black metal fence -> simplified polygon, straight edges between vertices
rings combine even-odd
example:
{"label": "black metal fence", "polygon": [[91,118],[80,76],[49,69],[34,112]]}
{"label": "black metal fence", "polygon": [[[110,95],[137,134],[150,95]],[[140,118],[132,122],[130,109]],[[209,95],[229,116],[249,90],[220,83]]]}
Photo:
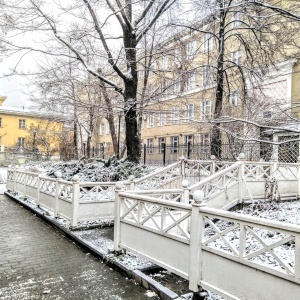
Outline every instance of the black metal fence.
{"label": "black metal fence", "polygon": [[[277,153],[278,160],[282,162],[297,162],[299,154],[299,142],[291,142],[293,143],[284,144],[277,146],[267,143],[256,143],[234,144],[222,144],[220,148],[220,156],[215,158],[218,160],[233,161],[237,159],[240,153],[245,153],[245,159],[249,161],[258,161],[260,160],[269,161],[274,153]],[[203,145],[182,144],[177,146],[162,144],[160,147],[156,146],[147,147],[146,144],[143,146],[141,159],[143,164],[151,164],[166,165],[175,162],[182,156],[183,156],[189,159],[202,160],[207,160],[211,159],[211,144]]]}

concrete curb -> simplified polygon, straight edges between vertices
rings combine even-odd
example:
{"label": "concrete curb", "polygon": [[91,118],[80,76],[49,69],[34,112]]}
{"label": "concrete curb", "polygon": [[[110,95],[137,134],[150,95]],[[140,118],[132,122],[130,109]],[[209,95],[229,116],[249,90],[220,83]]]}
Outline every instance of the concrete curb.
{"label": "concrete curb", "polygon": [[6,191],[4,194],[18,203],[29,210],[40,218],[44,220],[51,225],[56,228],[60,231],[71,240],[75,242],[95,256],[100,257],[103,261],[107,265],[124,276],[133,279],[140,285],[147,289],[154,291],[161,299],[166,300],[178,300],[183,299],[175,293],[154,280],[150,277],[146,275],[139,270],[131,270],[120,264],[118,262],[106,257],[105,253],[102,252],[96,249],[91,245],[82,240],[75,235],[69,230],[42,212],[37,207],[35,208],[30,205],[27,202],[20,199],[16,196]]}

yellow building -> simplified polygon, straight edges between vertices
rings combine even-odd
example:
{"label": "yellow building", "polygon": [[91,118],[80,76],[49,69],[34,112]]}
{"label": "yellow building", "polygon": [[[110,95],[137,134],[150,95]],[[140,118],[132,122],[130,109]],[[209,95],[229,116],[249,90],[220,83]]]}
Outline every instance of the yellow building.
{"label": "yellow building", "polygon": [[[216,99],[216,72],[218,55],[217,51],[218,45],[214,35],[209,32],[210,21],[215,31],[218,32],[218,23],[215,18],[206,20],[196,31],[181,31],[159,45],[159,50],[153,58],[153,62],[149,68],[151,73],[147,90],[147,105],[140,106],[139,111],[142,116],[141,129],[141,143],[146,146],[143,154],[147,156],[146,161],[161,161],[164,152],[169,161],[175,160],[183,155],[201,159],[210,158],[210,151],[214,111]],[[255,152],[255,156],[260,156],[262,151],[260,143],[255,141],[261,139],[262,131],[258,126],[252,126],[250,122],[257,122],[262,126],[288,123],[297,120],[296,114],[299,110],[300,74],[299,49],[291,44],[297,44],[297,40],[290,40],[290,45],[281,44],[281,49],[274,41],[274,37],[264,36],[263,43],[269,41],[274,47],[273,55],[265,69],[259,70],[259,63],[265,63],[259,52],[255,52],[256,43],[251,43],[253,37],[250,33],[245,35],[248,40],[248,45],[256,56],[256,61],[250,64],[249,53],[245,53],[245,48],[239,39],[244,29],[243,21],[245,16],[243,12],[236,13],[234,8],[228,15],[226,27],[232,36],[236,35],[226,47],[224,51],[224,60],[229,71],[226,73],[227,81],[223,91],[222,116],[229,116],[233,121],[223,126],[222,133],[223,153],[227,153],[222,159],[235,159],[240,152],[245,152],[248,156]],[[111,143],[109,127],[105,119],[102,119],[95,139],[102,148],[108,147]],[[289,36],[294,28],[289,27],[274,29],[275,34],[281,34],[282,39]],[[141,65],[138,71],[141,84],[145,73],[145,66]],[[241,69],[249,71],[243,78],[239,73]],[[239,123],[233,119],[243,119]],[[257,73],[257,77],[253,77],[253,73]]]}
{"label": "yellow building", "polygon": [[7,96],[0,95],[0,147],[1,157],[7,157],[14,154],[31,155],[42,156],[50,158],[52,156],[58,156],[60,147],[63,127],[63,123],[61,120],[57,121],[52,116],[17,108],[10,108],[2,106],[2,105]]}

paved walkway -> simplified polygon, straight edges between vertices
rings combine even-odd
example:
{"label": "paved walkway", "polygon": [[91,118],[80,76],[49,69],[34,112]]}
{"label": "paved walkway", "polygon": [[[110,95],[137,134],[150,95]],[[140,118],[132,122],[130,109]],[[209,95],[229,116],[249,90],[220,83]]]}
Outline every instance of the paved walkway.
{"label": "paved walkway", "polygon": [[83,250],[65,237],[58,231],[12,200],[1,194],[0,199],[0,299],[79,299],[146,299],[145,290],[111,269],[96,258]]}

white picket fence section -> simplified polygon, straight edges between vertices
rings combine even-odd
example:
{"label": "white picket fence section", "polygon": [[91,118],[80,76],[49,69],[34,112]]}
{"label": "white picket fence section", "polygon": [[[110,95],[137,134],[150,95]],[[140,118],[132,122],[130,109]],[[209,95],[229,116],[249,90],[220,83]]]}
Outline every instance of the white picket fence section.
{"label": "white picket fence section", "polygon": [[79,182],[75,180],[72,182],[63,180],[58,178],[56,179],[50,178],[37,173],[26,172],[26,170],[14,169],[8,170],[7,183],[7,189],[13,193],[21,194],[24,199],[30,197],[34,204],[46,210],[52,211],[55,217],[61,216],[71,221],[71,226],[76,227],[80,221],[90,221],[102,219],[109,220],[114,218],[115,182]]}
{"label": "white picket fence section", "polygon": [[300,227],[224,211],[205,207],[200,191],[195,192],[195,202],[191,205],[122,191],[122,185],[118,184],[116,194],[114,246],[115,250],[127,249],[136,253],[178,275],[189,280],[189,289],[197,293],[202,288],[214,291],[228,299],[239,299],[294,300],[299,299],[300,287]]}
{"label": "white picket fence section", "polygon": [[204,199],[209,207],[227,209],[246,200],[252,201],[256,198],[265,198],[270,191],[268,191],[267,187],[273,184],[273,191],[275,184],[280,197],[294,197],[300,195],[300,163],[283,163],[279,164],[276,162],[249,162],[239,161],[224,169],[189,187],[190,193],[191,194],[196,190],[202,190],[204,193]]}

